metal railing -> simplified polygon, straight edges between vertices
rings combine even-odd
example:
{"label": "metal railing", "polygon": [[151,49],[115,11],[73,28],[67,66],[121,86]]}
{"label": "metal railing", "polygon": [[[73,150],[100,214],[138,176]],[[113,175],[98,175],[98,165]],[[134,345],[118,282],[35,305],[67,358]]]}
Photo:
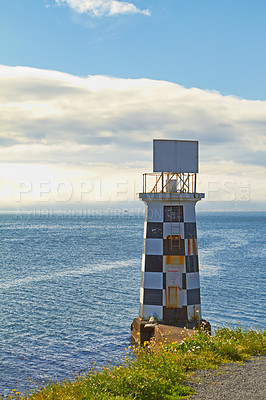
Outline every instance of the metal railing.
{"label": "metal railing", "polygon": [[[165,173],[163,172],[159,174],[157,173],[147,173],[143,174],[143,193],[166,193],[173,192],[192,193],[196,193],[196,173]],[[171,189],[175,186],[174,190]],[[171,185],[172,182],[174,185]]]}

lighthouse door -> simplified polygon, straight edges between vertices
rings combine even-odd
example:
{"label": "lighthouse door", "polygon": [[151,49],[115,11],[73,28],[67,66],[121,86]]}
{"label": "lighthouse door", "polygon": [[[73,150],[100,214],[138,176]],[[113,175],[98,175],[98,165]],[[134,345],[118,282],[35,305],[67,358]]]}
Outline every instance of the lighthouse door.
{"label": "lighthouse door", "polygon": [[182,308],[183,306],[183,301],[182,278],[182,266],[180,265],[169,265],[167,266],[166,277],[166,307],[169,308]]}

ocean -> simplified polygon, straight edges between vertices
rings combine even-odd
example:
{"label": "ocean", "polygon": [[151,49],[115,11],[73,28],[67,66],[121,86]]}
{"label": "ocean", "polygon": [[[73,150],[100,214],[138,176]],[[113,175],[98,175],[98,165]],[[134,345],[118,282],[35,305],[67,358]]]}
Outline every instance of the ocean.
{"label": "ocean", "polygon": [[[0,393],[5,395],[15,388],[20,391],[29,390],[50,380],[69,378],[88,369],[95,362],[98,367],[118,362],[130,342],[130,326],[133,318],[138,317],[140,277],[143,235],[144,214],[139,211],[83,212],[55,213],[0,213],[0,341],[1,345],[0,360]],[[240,325],[245,328],[264,329],[266,320],[265,312],[266,212],[197,213],[198,246],[200,266],[202,312],[213,328],[224,325]]]}

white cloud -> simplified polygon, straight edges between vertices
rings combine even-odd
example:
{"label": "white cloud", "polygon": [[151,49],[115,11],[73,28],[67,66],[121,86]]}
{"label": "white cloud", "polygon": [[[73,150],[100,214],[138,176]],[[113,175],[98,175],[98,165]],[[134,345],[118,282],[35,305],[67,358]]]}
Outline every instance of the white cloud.
{"label": "white cloud", "polygon": [[108,16],[116,15],[121,14],[136,14],[138,13],[146,15],[150,15],[150,11],[148,9],[142,10],[138,8],[132,3],[122,1],[112,0],[55,0],[57,4],[62,5],[67,5],[74,10],[79,13],[88,13],[94,16],[98,17],[107,15]]}
{"label": "white cloud", "polygon": [[[98,187],[100,180],[106,192],[100,200],[134,200],[135,193],[141,190],[141,173],[152,171],[152,138],[189,139],[200,141],[201,171],[199,178],[202,190],[209,194],[210,201],[240,201],[244,186],[248,187],[248,201],[259,201],[263,203],[266,195],[265,181],[266,171],[266,137],[265,133],[266,119],[266,101],[252,101],[194,88],[188,89],[174,83],[144,79],[122,79],[103,76],[90,76],[83,78],[59,72],[20,67],[0,66],[0,160],[0,207],[5,207],[17,198],[21,182],[32,189],[22,195],[23,205],[34,204],[41,180],[46,188],[49,180],[52,193],[48,202],[53,203],[57,197],[56,183],[68,179],[75,189],[69,201],[78,201],[81,187],[95,187],[82,199],[86,202],[99,200]],[[124,188],[124,196],[117,187]]]}

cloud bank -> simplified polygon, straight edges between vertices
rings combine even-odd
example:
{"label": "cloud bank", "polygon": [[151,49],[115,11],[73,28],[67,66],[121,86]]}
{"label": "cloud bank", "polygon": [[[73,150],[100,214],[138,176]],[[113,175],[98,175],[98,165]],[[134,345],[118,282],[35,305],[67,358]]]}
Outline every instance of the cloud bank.
{"label": "cloud bank", "polygon": [[[188,89],[174,83],[144,79],[122,79],[104,76],[89,76],[83,78],[59,72],[20,67],[0,66],[0,119],[0,207],[5,207],[13,201],[19,201],[18,188],[23,194],[26,204],[33,204],[36,199],[54,201],[59,198],[58,187],[67,201],[134,200],[136,192],[141,191],[141,172],[152,172],[152,138],[200,140],[200,173],[201,190],[207,192],[210,201],[242,201],[259,201],[263,203],[265,198],[266,151],[266,101],[252,101],[194,88]],[[110,195],[100,197],[99,181],[104,182],[104,191]],[[70,181],[73,191],[71,197],[63,193],[67,186]],[[82,197],[81,190],[89,194]],[[40,196],[40,186],[44,192]],[[54,195],[47,195],[50,190]]]}
{"label": "cloud bank", "polygon": [[141,10],[132,3],[122,1],[112,0],[55,0],[58,5],[66,5],[74,10],[79,13],[87,13],[91,15],[96,17],[107,16],[112,16],[120,14],[138,14],[150,15],[150,11],[146,9],[147,10]]}

